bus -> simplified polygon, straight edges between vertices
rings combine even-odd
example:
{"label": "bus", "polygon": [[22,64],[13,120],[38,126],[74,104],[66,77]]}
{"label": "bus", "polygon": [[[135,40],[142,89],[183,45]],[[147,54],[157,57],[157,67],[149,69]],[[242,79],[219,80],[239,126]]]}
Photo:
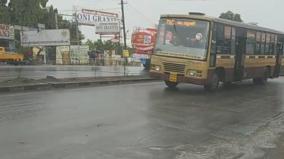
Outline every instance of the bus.
{"label": "bus", "polygon": [[265,84],[269,78],[275,78],[279,77],[281,64],[284,64],[282,60],[283,55],[284,33],[276,30],[261,27],[255,24],[249,24],[207,16],[202,13],[190,13],[186,15],[162,15],[159,22],[157,40],[155,49],[151,59],[150,75],[155,78],[164,80],[166,85],[170,88],[174,88],[180,83],[188,83],[202,85],[207,90],[214,90],[218,88],[220,84],[229,85],[233,82],[240,81],[247,79],[253,79],[254,84]]}

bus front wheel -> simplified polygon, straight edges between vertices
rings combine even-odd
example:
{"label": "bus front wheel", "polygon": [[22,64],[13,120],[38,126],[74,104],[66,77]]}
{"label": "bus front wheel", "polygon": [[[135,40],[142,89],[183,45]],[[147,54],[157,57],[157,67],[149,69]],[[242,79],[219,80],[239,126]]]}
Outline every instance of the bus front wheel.
{"label": "bus front wheel", "polygon": [[171,88],[176,88],[178,84],[179,83],[175,82],[165,81],[165,84],[168,86],[166,87],[173,89]]}
{"label": "bus front wheel", "polygon": [[205,85],[204,86],[205,90],[210,91],[214,91],[218,89],[220,84],[220,79],[217,73],[214,73],[214,74],[210,81]]}
{"label": "bus front wheel", "polygon": [[264,71],[264,76],[260,78],[253,78],[253,83],[257,85],[263,85],[267,84],[268,80],[268,79],[271,74],[270,68],[267,68],[265,72]]}

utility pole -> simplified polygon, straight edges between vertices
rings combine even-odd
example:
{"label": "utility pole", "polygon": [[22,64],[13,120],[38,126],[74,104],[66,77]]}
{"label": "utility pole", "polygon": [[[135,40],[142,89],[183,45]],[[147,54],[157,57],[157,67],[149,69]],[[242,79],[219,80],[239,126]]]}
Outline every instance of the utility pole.
{"label": "utility pole", "polygon": [[56,9],[55,14],[55,28],[58,29],[58,11]]}
{"label": "utility pole", "polygon": [[124,43],[124,49],[127,49],[127,45],[126,40],[127,36],[126,38],[126,34],[125,19],[124,8],[124,4],[123,0],[121,0],[121,4],[122,18],[123,29]]}
{"label": "utility pole", "polygon": [[80,37],[79,32],[80,34],[79,29],[79,23],[77,17],[77,11],[76,9],[75,15],[75,19],[76,25],[75,23],[76,27],[76,32],[77,44],[79,47],[80,43]]}
{"label": "utility pole", "polygon": [[[125,1],[121,0],[121,6],[122,18],[123,30],[124,44],[124,50],[126,50],[127,49],[126,34],[125,20],[124,7],[124,2]],[[124,57],[124,76],[126,76],[126,69],[127,61],[127,57]]]}

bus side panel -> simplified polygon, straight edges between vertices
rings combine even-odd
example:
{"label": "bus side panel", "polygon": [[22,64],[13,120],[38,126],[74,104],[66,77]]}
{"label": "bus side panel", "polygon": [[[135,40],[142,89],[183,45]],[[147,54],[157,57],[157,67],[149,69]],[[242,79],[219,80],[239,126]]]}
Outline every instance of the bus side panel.
{"label": "bus side panel", "polygon": [[245,63],[245,73],[244,78],[248,79],[249,78],[259,78],[264,76],[265,72],[266,72],[268,68],[270,72],[270,76],[272,77],[274,71],[276,66],[276,56],[246,56]]}

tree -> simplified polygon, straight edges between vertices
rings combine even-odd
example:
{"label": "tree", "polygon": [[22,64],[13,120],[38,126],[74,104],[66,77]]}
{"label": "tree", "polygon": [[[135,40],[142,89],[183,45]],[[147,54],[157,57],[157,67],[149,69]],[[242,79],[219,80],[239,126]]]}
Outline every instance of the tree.
{"label": "tree", "polygon": [[[69,29],[70,31],[71,44],[73,45],[77,45],[78,43],[81,44],[81,42],[84,38],[84,36],[80,30],[79,30],[78,26],[75,21],[70,21],[63,19],[63,17],[62,16],[58,16],[58,25],[59,29]],[[77,33],[79,34],[79,38],[78,40]]]}
{"label": "tree", "polygon": [[[17,25],[37,28],[38,24],[40,23],[45,25],[46,29],[56,29],[56,21],[55,16],[57,16],[58,22],[58,29],[69,29],[70,31],[71,44],[74,45],[80,44],[84,37],[82,33],[78,28],[76,22],[72,21],[65,20],[62,16],[58,15],[58,10],[52,6],[47,6],[48,0],[10,0],[8,4],[8,0],[0,0],[0,23],[13,25]],[[16,38],[16,43],[18,49],[20,46],[20,32],[16,30],[15,34]],[[79,34],[79,40],[77,35],[77,34]]]}
{"label": "tree", "polygon": [[38,23],[42,20],[46,11],[46,5],[48,1],[49,0],[10,0],[9,6],[10,10],[11,17],[12,19],[12,23],[15,24],[19,25],[32,27],[36,27]]}
{"label": "tree", "polygon": [[240,14],[236,14],[231,11],[227,11],[226,13],[221,13],[221,16],[220,14],[219,18],[231,20],[239,22],[243,22],[242,18],[241,20],[241,15]]}
{"label": "tree", "polygon": [[11,22],[10,11],[8,6],[7,5],[7,0],[0,0],[0,22],[5,24],[9,24]]}

